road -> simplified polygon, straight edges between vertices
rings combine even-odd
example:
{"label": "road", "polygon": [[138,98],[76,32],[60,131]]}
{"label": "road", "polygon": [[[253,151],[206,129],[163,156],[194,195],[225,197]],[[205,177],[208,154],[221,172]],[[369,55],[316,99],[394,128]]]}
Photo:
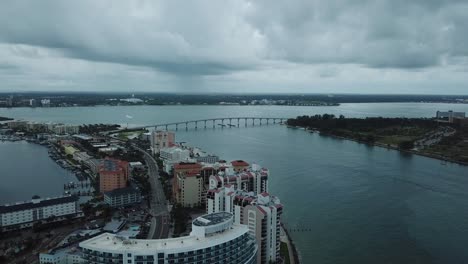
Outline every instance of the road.
{"label": "road", "polygon": [[155,159],[148,153],[144,150],[134,145],[132,146],[144,154],[144,158],[148,167],[149,180],[151,185],[152,195],[150,203],[150,212],[152,216],[150,229],[148,233],[148,239],[154,239],[167,238],[169,234],[169,230],[170,218],[169,213],[167,207],[167,203],[163,188],[159,179],[158,167]]}

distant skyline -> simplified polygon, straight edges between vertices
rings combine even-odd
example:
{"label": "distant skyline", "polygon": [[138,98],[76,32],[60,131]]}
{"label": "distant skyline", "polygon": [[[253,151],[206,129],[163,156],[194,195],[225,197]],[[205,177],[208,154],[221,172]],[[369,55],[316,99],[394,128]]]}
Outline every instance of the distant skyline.
{"label": "distant skyline", "polygon": [[429,94],[468,94],[468,2],[460,0],[445,1],[431,0],[393,0],[323,1],[313,0],[274,2],[265,0],[253,1],[184,1],[180,0],[164,1],[96,1],[92,0],[74,1],[22,1],[6,0],[0,2],[0,92],[36,92],[43,91],[84,92],[245,93],[314,93]]}

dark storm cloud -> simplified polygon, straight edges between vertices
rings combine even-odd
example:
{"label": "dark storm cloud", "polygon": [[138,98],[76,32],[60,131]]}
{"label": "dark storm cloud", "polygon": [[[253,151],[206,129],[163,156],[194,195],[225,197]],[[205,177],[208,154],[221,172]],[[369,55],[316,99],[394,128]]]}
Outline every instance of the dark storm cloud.
{"label": "dark storm cloud", "polygon": [[355,63],[377,68],[417,68],[438,65],[443,56],[466,56],[468,51],[468,45],[464,45],[468,39],[468,3],[464,1],[402,1],[398,0],[386,1],[305,1],[301,4],[296,5],[286,2],[272,6],[270,1],[256,1],[256,11],[249,19],[268,39],[267,43],[273,57],[305,63]]}
{"label": "dark storm cloud", "polygon": [[[209,0],[188,1],[176,0],[169,1],[147,0],[125,1],[98,0],[64,1],[52,0],[0,0],[0,65],[12,65],[10,72],[24,73],[24,78],[7,78],[1,75],[2,80],[26,87],[38,84],[49,85],[48,80],[64,80],[53,83],[104,85],[112,78],[112,87],[126,87],[136,83],[140,87],[155,87],[147,84],[158,83],[158,87],[187,86],[194,83],[199,87],[234,87],[231,81],[236,81],[248,91],[253,87],[265,91],[276,84],[281,88],[290,84],[309,88],[309,83],[322,80],[333,82],[332,88],[347,84],[354,78],[379,81],[386,74],[386,83],[398,78],[400,83],[415,83],[422,86],[429,75],[438,77],[442,83],[450,79],[460,87],[466,82],[466,78],[455,73],[466,71],[468,58],[468,2],[464,0],[443,1],[433,0],[300,0],[296,1],[242,0],[213,1]],[[0,71],[5,73],[10,66],[0,66]],[[389,82],[385,87],[393,87]]]}
{"label": "dark storm cloud", "polygon": [[17,43],[62,49],[65,55],[82,59],[152,67],[164,72],[194,75],[217,74],[246,69],[254,69],[258,60],[271,59],[305,63],[345,63],[362,64],[369,67],[416,68],[438,65],[443,56],[468,56],[468,15],[468,6],[465,1],[426,1],[422,0],[408,1],[397,0],[379,1],[364,0],[352,1],[289,1],[272,3],[264,0],[251,2],[237,1],[224,5],[201,0],[195,4],[184,1],[160,2],[136,2],[132,4],[113,1],[79,1],[75,2],[51,1],[2,1],[0,11],[0,40],[7,43]]}

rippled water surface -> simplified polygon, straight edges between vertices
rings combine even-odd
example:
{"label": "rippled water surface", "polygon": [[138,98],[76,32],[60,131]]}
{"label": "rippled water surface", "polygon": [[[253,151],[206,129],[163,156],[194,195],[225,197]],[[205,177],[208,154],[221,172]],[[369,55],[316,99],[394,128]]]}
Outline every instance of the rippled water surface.
{"label": "rippled water surface", "polygon": [[[308,133],[299,129],[288,129],[282,125],[260,127],[186,130],[177,131],[177,141],[185,141],[227,159],[243,159],[259,163],[270,169],[270,192],[280,197],[285,206],[284,221],[289,229],[302,257],[303,263],[468,263],[468,253],[465,248],[468,243],[468,168],[453,164],[442,164],[437,160],[364,145],[349,141],[330,138]],[[367,116],[385,116],[432,117],[437,110],[449,110],[468,111],[468,105],[398,103],[394,104],[345,104],[335,107],[227,106],[149,106],[127,107],[101,107],[46,109],[0,109],[0,115],[33,120],[72,123],[117,123],[132,126],[205,118],[239,116],[290,117],[304,114],[329,113],[360,117]],[[0,199],[5,199],[9,193],[28,199],[33,193],[53,193],[68,179],[57,167],[38,146],[21,143],[0,143],[1,189]],[[129,120],[126,115],[134,116]]]}

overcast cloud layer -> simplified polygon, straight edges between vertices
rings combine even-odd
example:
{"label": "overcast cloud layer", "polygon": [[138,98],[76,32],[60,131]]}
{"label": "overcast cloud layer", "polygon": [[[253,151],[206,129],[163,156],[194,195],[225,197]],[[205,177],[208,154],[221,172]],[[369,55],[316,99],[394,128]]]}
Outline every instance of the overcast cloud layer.
{"label": "overcast cloud layer", "polygon": [[115,1],[111,0],[49,1],[2,0],[0,6],[0,91],[96,91],[213,92],[230,92],[373,93],[435,93],[468,94],[468,1],[416,0],[340,0],[318,1],[313,0],[295,1],[177,1]]}

